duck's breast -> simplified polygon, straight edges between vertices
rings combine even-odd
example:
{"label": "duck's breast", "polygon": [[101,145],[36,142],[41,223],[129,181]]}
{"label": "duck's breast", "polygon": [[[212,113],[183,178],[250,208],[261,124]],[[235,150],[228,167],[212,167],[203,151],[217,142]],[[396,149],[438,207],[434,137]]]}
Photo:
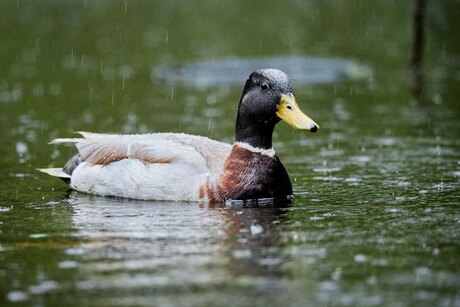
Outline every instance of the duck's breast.
{"label": "duck's breast", "polygon": [[[292,194],[292,186],[288,175],[284,167],[276,155],[269,155],[259,152],[254,152],[235,145],[225,163],[223,173],[219,180],[217,186],[207,186],[207,193],[208,199],[216,201],[231,199],[246,199],[273,198],[285,196]],[[203,195],[203,188],[201,193]]]}

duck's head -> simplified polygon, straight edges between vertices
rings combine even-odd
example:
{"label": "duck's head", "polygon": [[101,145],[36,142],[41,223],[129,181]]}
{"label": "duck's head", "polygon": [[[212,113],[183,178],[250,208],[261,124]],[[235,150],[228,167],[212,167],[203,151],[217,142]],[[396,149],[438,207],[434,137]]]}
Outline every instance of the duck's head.
{"label": "duck's head", "polygon": [[319,129],[319,125],[301,111],[295,99],[288,76],[282,71],[275,69],[261,69],[252,73],[247,80],[241,97],[238,109],[236,125],[236,132],[235,141],[247,143],[255,147],[267,149],[272,148],[272,134],[275,126],[281,119],[294,128],[306,131],[315,132]]}

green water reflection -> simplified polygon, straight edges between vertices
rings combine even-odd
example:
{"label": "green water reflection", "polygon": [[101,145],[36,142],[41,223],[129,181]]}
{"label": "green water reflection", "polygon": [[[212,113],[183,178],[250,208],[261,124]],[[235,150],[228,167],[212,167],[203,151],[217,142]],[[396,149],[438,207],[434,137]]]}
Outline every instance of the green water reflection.
{"label": "green water reflection", "polygon": [[[422,305],[459,306],[460,168],[459,40],[454,39],[459,25],[459,5],[457,1],[430,2],[428,7],[423,102],[417,103],[411,95],[408,61],[410,52],[411,2],[374,1],[81,1],[0,1],[0,141],[0,304],[61,305],[264,305],[295,306],[318,305],[382,305],[391,306]],[[231,143],[236,107],[243,86],[224,84],[203,89],[151,80],[151,70],[163,65],[230,57],[253,58],[270,56],[306,56],[344,58],[366,64],[373,71],[369,79],[342,81],[331,84],[295,85],[298,104],[321,125],[320,133],[304,135],[280,123],[274,137],[274,147],[290,173],[295,192],[294,204],[286,208],[229,209],[196,204],[132,201],[70,193],[63,183],[36,172],[34,168],[63,165],[74,149],[47,145],[55,137],[66,137],[78,130],[133,133],[156,131],[177,131],[203,135]]]}

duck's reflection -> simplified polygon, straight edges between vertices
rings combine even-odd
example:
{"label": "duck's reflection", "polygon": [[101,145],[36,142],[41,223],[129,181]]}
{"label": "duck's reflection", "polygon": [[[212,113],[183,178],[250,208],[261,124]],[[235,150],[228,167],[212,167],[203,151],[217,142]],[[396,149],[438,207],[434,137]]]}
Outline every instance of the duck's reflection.
{"label": "duck's reflection", "polygon": [[92,273],[103,272],[106,279],[105,284],[108,288],[124,285],[119,275],[121,271],[131,273],[142,272],[143,280],[130,279],[130,285],[145,286],[145,282],[151,286],[198,285],[244,283],[256,283],[267,280],[279,274],[283,260],[279,253],[280,225],[286,222],[287,202],[253,207],[221,205],[223,206],[186,203],[141,201],[91,196],[75,192],[71,194],[69,201],[74,211],[73,222],[79,233],[87,241],[82,246],[82,253],[92,260],[87,264]]}
{"label": "duck's reflection", "polygon": [[224,227],[228,246],[228,254],[231,264],[231,273],[240,276],[265,277],[279,273],[279,268],[283,261],[279,251],[280,230],[279,228],[286,220],[287,208],[290,204],[290,200],[278,201],[276,202],[249,203],[227,202],[226,205],[227,210],[222,210],[222,217],[225,223]]}

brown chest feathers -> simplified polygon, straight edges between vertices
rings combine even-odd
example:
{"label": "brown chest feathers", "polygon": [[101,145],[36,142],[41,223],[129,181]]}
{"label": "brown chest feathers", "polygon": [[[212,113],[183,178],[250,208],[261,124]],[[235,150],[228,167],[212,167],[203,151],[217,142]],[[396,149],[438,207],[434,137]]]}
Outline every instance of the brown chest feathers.
{"label": "brown chest feathers", "polygon": [[288,175],[284,167],[277,156],[270,156],[258,152],[254,152],[238,146],[234,146],[224,165],[224,170],[217,184],[212,186],[207,184],[200,189],[200,197],[208,197],[209,202],[216,202],[228,200],[237,200],[284,197],[292,194],[292,186]]}

